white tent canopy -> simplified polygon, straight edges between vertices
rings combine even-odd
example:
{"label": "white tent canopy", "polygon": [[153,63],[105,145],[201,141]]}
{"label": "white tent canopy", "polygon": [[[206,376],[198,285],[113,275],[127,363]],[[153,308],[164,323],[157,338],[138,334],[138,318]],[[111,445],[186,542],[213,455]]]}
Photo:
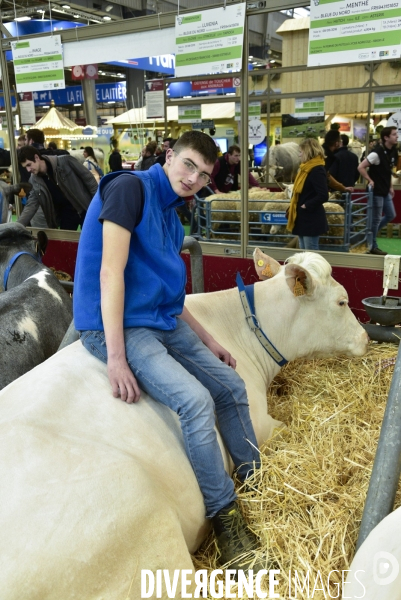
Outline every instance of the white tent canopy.
{"label": "white tent canopy", "polygon": [[[146,124],[150,126],[154,123],[163,123],[165,118],[146,119],[146,107],[134,108],[122,114],[115,118],[108,119],[107,124],[110,125],[121,125],[125,124],[132,125]],[[233,118],[235,113],[235,102],[230,103],[202,104],[202,111],[201,113],[202,119],[208,120],[227,119]],[[167,121],[178,121],[178,106],[167,106]]]}

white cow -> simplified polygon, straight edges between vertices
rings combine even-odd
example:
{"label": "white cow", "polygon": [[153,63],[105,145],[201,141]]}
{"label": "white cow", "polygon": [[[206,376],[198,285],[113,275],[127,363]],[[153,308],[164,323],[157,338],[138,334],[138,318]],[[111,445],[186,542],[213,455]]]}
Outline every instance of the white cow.
{"label": "white cow", "polygon": [[[295,142],[289,142],[271,147],[269,150],[269,177],[271,181],[277,181],[290,183],[294,181],[300,164],[300,152],[299,145]],[[267,162],[267,154],[263,157],[262,166],[265,166]]]}
{"label": "white cow", "polygon": [[[179,423],[174,413],[144,394],[138,404],[128,405],[112,396],[105,365],[76,342],[11,384],[0,393],[0,564],[0,600],[38,599],[43,600],[139,600],[142,569],[193,569],[190,553],[196,550],[208,531],[202,495],[185,452]],[[362,356],[367,348],[368,337],[349,309],[345,289],[331,278],[331,266],[317,253],[298,253],[283,267],[257,249],[254,254],[256,270],[262,281],[255,284],[256,313],[261,326],[277,349],[289,360],[345,354],[352,356]],[[235,287],[226,291],[188,296],[187,304],[192,313],[237,359],[237,370],[246,382],[252,418],[259,444],[269,437],[277,423],[267,412],[266,391],[280,368],[266,352],[247,325],[238,291]],[[229,458],[222,448],[227,468],[231,468]]]}
{"label": "white cow", "polygon": [[371,600],[401,600],[401,508],[398,508],[379,523],[372,531],[361,546],[351,564],[344,590],[343,598]]}

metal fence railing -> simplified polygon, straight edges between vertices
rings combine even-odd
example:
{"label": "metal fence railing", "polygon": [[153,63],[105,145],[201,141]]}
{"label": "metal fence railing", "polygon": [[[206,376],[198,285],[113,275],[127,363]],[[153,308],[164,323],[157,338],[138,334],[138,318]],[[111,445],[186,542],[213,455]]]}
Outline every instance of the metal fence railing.
{"label": "metal fence railing", "polygon": [[[371,245],[372,239],[372,214],[373,194],[371,190],[367,192],[344,193],[340,198],[332,200],[325,204],[326,215],[329,223],[329,231],[320,237],[319,242],[320,249],[347,252],[351,249],[363,244]],[[192,233],[201,241],[240,243],[240,225],[241,203],[240,199],[228,199],[199,198],[195,196],[196,203],[193,212]],[[286,230],[287,220],[285,214],[289,204],[289,200],[279,199],[274,199],[266,197],[266,199],[249,199],[248,224],[250,245],[286,246],[294,236]]]}

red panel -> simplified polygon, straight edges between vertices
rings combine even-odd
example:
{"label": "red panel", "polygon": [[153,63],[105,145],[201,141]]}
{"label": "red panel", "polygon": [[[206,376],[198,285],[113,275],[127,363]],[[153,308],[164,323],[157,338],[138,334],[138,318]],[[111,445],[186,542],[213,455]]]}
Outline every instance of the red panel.
{"label": "red panel", "polygon": [[[336,280],[345,287],[349,295],[350,306],[357,318],[364,322],[369,320],[361,303],[362,299],[372,296],[380,296],[383,291],[382,283],[383,279],[383,270],[377,270],[341,267],[333,267],[333,275]],[[252,260],[221,256],[212,256],[204,255],[204,270],[205,292],[217,291],[234,287],[237,270],[240,272],[245,284],[255,283],[257,279]],[[73,277],[75,268],[76,254],[78,243],[55,240],[49,240],[48,250],[43,260],[45,265],[67,272]],[[192,293],[192,284],[190,270],[190,254],[183,254],[183,258],[186,265],[188,274],[187,293]]]}

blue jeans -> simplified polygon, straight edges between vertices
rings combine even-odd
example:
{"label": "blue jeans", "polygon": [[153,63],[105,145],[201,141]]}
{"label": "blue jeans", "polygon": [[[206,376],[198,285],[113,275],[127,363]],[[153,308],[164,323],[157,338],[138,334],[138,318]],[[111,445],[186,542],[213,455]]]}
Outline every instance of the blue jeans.
{"label": "blue jeans", "polygon": [[[214,428],[216,417],[221,435],[242,480],[261,464],[256,439],[250,418],[248,402],[244,383],[234,370],[216,358],[187,324],[178,317],[176,330],[164,331],[143,327],[129,328],[124,331],[127,361],[141,388],[153,398],[175,411],[179,417],[187,455],[191,463],[204,498],[208,517],[212,517],[220,510],[236,498],[233,482],[226,472]],[[95,356],[107,364],[107,351],[103,331],[86,331],[81,334],[82,344]]]}
{"label": "blue jeans", "polygon": [[378,233],[381,229],[395,218],[396,214],[391,194],[390,193],[385,196],[373,196],[373,204],[372,227],[373,239],[372,248],[376,248],[378,247],[376,239]]}
{"label": "blue jeans", "polygon": [[299,247],[302,249],[314,251],[318,251],[319,249],[319,236],[298,236],[299,242]]}

